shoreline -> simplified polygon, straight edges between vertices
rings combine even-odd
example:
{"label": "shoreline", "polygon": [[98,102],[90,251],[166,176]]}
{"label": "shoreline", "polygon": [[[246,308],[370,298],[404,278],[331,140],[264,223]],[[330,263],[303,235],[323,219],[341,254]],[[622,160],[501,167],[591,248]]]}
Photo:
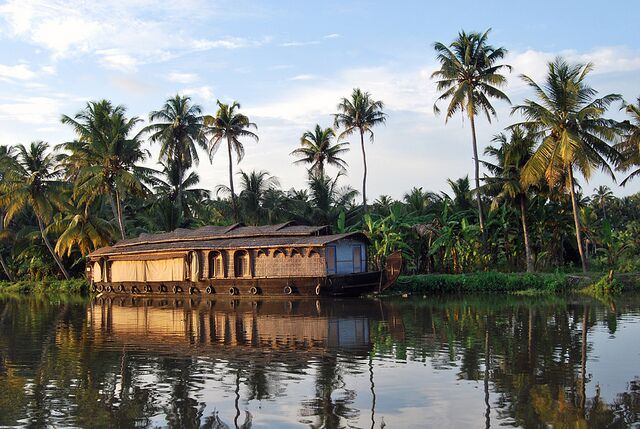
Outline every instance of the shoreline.
{"label": "shoreline", "polygon": [[[477,272],[460,274],[425,274],[400,276],[395,284],[386,292],[377,296],[386,297],[404,295],[444,295],[466,293],[495,294],[516,294],[529,295],[556,294],[571,291],[583,291],[588,292],[607,277],[607,273],[595,272],[586,274],[578,273],[523,273]],[[57,295],[72,295],[91,296],[89,283],[83,278],[69,280],[47,279],[39,281],[23,280],[15,282],[0,281],[0,293],[28,295],[36,294]],[[640,291],[640,272],[614,274],[618,292]]]}

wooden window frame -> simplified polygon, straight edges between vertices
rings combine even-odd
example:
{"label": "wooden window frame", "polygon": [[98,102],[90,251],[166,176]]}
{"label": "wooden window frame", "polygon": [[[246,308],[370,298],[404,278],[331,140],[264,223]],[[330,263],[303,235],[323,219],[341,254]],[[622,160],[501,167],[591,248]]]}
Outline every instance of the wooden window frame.
{"label": "wooden window frame", "polygon": [[[362,265],[362,246],[360,245],[352,245],[352,249],[353,269],[353,273],[361,273],[363,272]],[[358,249],[358,253],[359,255],[358,262],[357,260],[359,270],[357,272],[356,269],[356,265],[355,250]]]}
{"label": "wooden window frame", "polygon": [[[326,258],[327,274],[337,274],[338,269],[337,262],[337,246],[335,245],[327,245],[325,249]],[[329,254],[329,249],[332,249],[333,253],[332,264],[333,262],[333,269],[334,270],[330,271],[329,262],[330,261]]]}

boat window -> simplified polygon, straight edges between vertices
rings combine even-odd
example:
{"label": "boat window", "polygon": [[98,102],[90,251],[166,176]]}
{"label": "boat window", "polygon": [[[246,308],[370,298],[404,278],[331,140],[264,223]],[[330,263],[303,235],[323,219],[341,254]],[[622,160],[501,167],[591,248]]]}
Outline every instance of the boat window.
{"label": "boat window", "polygon": [[353,247],[353,271],[354,273],[358,273],[362,272],[361,246],[359,245]]}
{"label": "boat window", "polygon": [[235,277],[244,277],[249,276],[249,256],[247,251],[243,251],[236,253],[234,264]]}
{"label": "boat window", "polygon": [[336,255],[336,250],[335,246],[327,246],[326,249],[326,254],[327,272],[331,274],[332,273],[336,273],[337,266]]}
{"label": "boat window", "polygon": [[210,278],[224,278],[224,271],[223,258],[221,252],[212,252],[210,255]]}

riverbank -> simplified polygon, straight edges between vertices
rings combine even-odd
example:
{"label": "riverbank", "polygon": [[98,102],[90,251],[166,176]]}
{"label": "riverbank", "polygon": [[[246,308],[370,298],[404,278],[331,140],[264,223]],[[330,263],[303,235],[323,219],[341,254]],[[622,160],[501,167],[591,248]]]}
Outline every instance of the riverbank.
{"label": "riverbank", "polygon": [[26,294],[37,293],[73,295],[84,295],[88,294],[89,290],[88,282],[84,279],[59,280],[55,279],[47,279],[40,281],[23,280],[15,282],[0,281],[0,293],[15,294]]}
{"label": "riverbank", "polygon": [[[591,288],[602,289],[606,292],[640,291],[640,273],[623,273],[614,275],[616,286],[610,290],[604,290],[602,286],[597,286],[606,277],[605,273],[572,274],[558,273],[516,273],[482,272],[463,274],[433,274],[400,276],[397,282],[384,295],[414,294],[419,295],[473,293],[515,293],[529,295],[549,294],[560,293],[571,290],[587,290]],[[84,295],[89,294],[89,283],[84,279],[72,279],[68,280],[46,279],[41,281],[30,281],[24,280],[16,282],[0,281],[0,293],[20,294],[43,293],[47,294]]]}
{"label": "riverbank", "polygon": [[[595,284],[607,274],[603,273],[574,274],[556,273],[516,273],[483,272],[479,273],[459,274],[436,274],[405,276],[401,276],[393,287],[388,291],[388,295],[403,294],[436,294],[459,293],[495,293],[546,294],[559,293],[571,290],[582,290]],[[615,274],[615,279],[620,285],[618,292],[636,290],[640,290],[640,274],[636,273],[630,274]]]}

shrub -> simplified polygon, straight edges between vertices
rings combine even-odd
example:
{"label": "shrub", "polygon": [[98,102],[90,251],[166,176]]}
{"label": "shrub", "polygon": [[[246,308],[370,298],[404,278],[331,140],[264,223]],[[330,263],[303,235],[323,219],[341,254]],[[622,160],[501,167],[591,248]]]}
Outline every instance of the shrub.
{"label": "shrub", "polygon": [[400,277],[395,285],[389,292],[394,293],[448,293],[471,292],[512,292],[528,290],[542,291],[551,293],[565,290],[568,284],[566,275],[560,274],[524,274],[510,273],[484,272],[480,273],[453,275],[449,274],[438,274],[407,276]]}

